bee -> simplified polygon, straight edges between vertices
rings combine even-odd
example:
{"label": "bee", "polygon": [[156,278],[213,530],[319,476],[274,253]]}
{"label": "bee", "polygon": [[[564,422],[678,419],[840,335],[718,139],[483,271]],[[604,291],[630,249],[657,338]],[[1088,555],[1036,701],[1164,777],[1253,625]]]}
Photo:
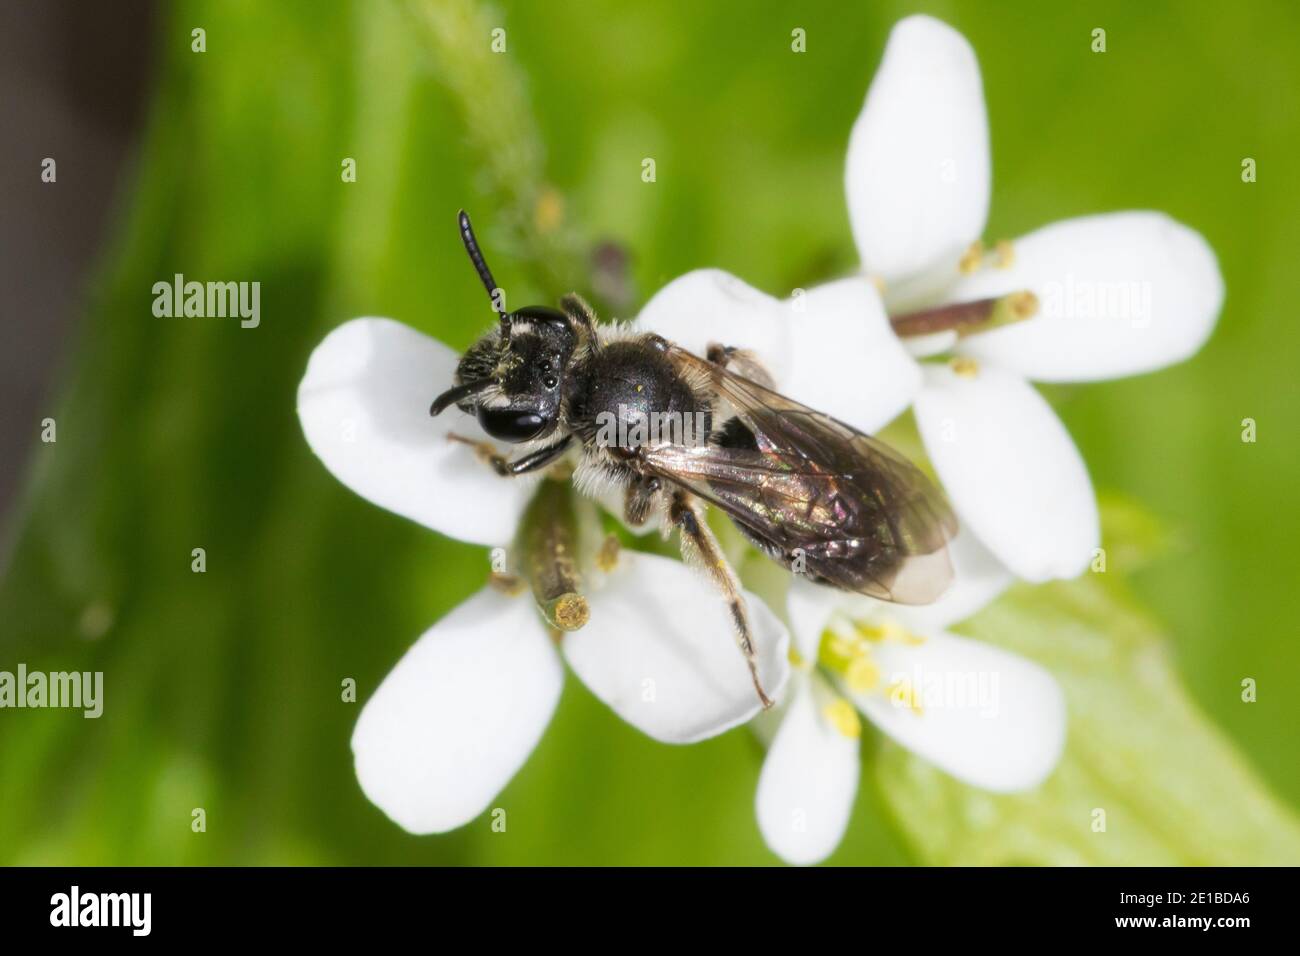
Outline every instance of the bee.
{"label": "bee", "polygon": [[621,490],[625,521],[638,527],[658,513],[667,534],[676,528],[684,560],[706,572],[727,602],[738,643],[764,708],[773,704],[760,682],[748,613],[738,580],[705,519],[704,507],[718,507],[761,552],[813,582],[895,603],[926,604],[938,598],[953,578],[947,547],[958,523],[941,492],[915,465],[880,441],[774,391],[767,373],[750,353],[727,343],[712,344],[702,358],[655,334],[624,326],[598,325],[592,309],[575,293],[562,297],[559,309],[536,305],[506,312],[467,215],[460,211],[459,226],[464,246],[497,311],[498,324],[462,355],[452,385],[432,402],[435,417],[452,405],[473,416],[490,437],[526,448],[513,460],[489,450],[485,456],[500,476],[517,476],[543,469],[576,450],[575,483],[589,494],[612,486]]}

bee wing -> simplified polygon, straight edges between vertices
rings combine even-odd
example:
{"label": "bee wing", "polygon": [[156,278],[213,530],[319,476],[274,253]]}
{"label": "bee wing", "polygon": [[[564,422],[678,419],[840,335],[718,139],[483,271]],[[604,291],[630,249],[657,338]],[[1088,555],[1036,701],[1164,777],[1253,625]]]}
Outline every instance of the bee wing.
{"label": "bee wing", "polygon": [[915,466],[885,444],[837,420],[674,346],[669,356],[687,374],[708,376],[715,393],[753,435],[753,447],[660,444],[643,449],[645,466],[662,477],[683,486],[721,509],[767,552],[790,565],[801,554],[810,577],[841,588],[896,603],[921,604],[936,600],[952,579],[945,543],[957,532],[957,521],[940,490]]}

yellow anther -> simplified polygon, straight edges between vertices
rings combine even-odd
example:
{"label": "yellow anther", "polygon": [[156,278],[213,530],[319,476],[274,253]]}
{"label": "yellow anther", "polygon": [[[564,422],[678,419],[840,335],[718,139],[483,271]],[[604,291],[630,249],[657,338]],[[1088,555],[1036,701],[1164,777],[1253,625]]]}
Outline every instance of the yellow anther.
{"label": "yellow anther", "polygon": [[522,578],[514,574],[494,572],[489,576],[488,584],[496,590],[504,594],[512,596],[519,594],[524,590],[525,584]]}
{"label": "yellow anther", "polygon": [[574,593],[567,593],[555,601],[552,611],[555,625],[565,631],[574,631],[583,627],[590,620],[590,611],[588,603],[581,595]]}
{"label": "yellow anther", "polygon": [[968,248],[959,261],[958,266],[960,272],[966,276],[977,271],[983,263],[984,249],[983,243],[977,240]]}
{"label": "yellow anther", "polygon": [[916,646],[924,643],[925,638],[912,632],[895,619],[890,618],[883,624],[884,640],[911,646]]}
{"label": "yellow anther", "polygon": [[886,282],[883,277],[877,275],[869,276],[869,280],[879,294],[883,294],[886,290]]}
{"label": "yellow anther", "polygon": [[889,699],[895,707],[906,707],[919,717],[924,712],[915,689],[911,683],[904,679],[890,684],[886,690]]}
{"label": "yellow anther", "polygon": [[1002,269],[1009,269],[1014,265],[1015,259],[1015,250],[1013,242],[1009,240],[999,240],[995,245],[997,258],[995,264],[995,268]]}
{"label": "yellow anther", "polygon": [[1026,290],[1011,294],[1007,299],[1009,307],[1016,318],[1022,320],[1033,317],[1039,310],[1039,301],[1037,296],[1031,291]]}
{"label": "yellow anther", "polygon": [[856,643],[837,634],[831,634],[827,643],[828,650],[834,657],[848,660],[857,656],[860,652]]}
{"label": "yellow anther", "polygon": [[856,711],[850,702],[843,698],[836,698],[822,708],[821,712],[824,719],[837,731],[846,738],[855,739],[859,738],[861,734],[861,723]]}
{"label": "yellow anther", "polygon": [[850,690],[859,693],[864,693],[874,690],[878,685],[881,678],[880,669],[869,656],[863,655],[851,661],[845,673],[845,680]]}
{"label": "yellow anther", "polygon": [[880,627],[874,622],[855,620],[853,623],[854,632],[859,640],[871,642],[879,642],[883,637],[883,633]]}
{"label": "yellow anther", "polygon": [[605,573],[611,572],[617,565],[621,549],[621,544],[617,536],[609,533],[605,538],[595,560],[598,569]]}
{"label": "yellow anther", "polygon": [[951,359],[950,366],[954,373],[963,378],[973,379],[977,377],[979,372],[979,365],[976,360],[968,356],[959,356]]}

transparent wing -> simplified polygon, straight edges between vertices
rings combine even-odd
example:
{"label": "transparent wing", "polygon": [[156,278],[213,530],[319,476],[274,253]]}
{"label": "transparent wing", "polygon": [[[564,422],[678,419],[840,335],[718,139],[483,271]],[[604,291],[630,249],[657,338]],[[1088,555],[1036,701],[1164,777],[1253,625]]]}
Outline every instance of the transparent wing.
{"label": "transparent wing", "polygon": [[821,582],[896,603],[929,603],[941,594],[953,576],[945,545],[957,531],[956,519],[939,489],[916,467],[885,444],[845,424],[674,346],[668,354],[683,371],[709,377],[716,395],[730,408],[715,410],[715,414],[733,413],[745,428],[728,428],[726,444],[688,445],[661,444],[643,449],[643,462],[649,470],[684,487],[723,510],[757,544],[775,558]]}

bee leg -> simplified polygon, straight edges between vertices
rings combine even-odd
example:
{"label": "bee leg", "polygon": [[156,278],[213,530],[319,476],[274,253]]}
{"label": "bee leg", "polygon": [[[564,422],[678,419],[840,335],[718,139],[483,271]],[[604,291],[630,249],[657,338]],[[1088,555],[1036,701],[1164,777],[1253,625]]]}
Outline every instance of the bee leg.
{"label": "bee leg", "polygon": [[636,527],[643,525],[648,518],[661,486],[660,478],[651,476],[637,476],[627,485],[624,506],[624,518],[629,525]]}
{"label": "bee leg", "polygon": [[493,446],[485,442],[478,442],[453,433],[447,436],[452,440],[471,446],[479,457],[493,468],[497,474],[506,477],[513,477],[540,469],[554,462],[566,451],[572,440],[572,435],[567,435],[552,444],[512,461],[498,453]]}
{"label": "bee leg", "polygon": [[674,491],[668,507],[670,520],[679,528],[682,553],[687,561],[700,567],[708,573],[727,601],[735,629],[737,642],[749,668],[754,687],[764,708],[772,708],[773,702],[762,687],[747,609],[734,571],[723,555],[716,539],[687,493]]}
{"label": "bee leg", "polygon": [[721,345],[715,343],[708,346],[706,356],[708,361],[769,389],[774,388],[774,381],[771,375],[752,352],[738,347]]}

